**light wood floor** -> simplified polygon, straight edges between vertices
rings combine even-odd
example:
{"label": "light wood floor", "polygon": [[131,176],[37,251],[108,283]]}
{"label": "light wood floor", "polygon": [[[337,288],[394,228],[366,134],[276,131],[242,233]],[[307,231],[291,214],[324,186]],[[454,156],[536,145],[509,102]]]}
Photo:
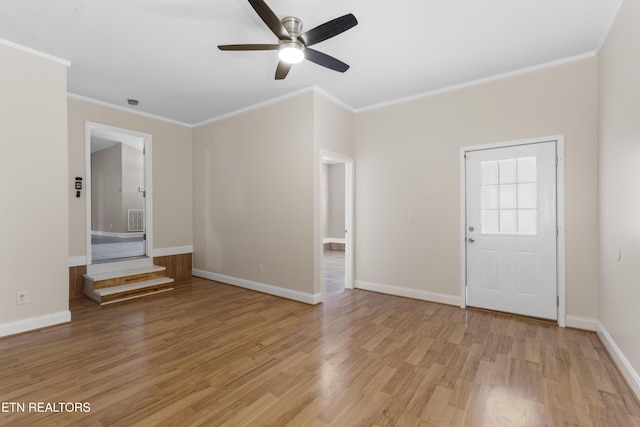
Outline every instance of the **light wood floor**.
{"label": "light wood floor", "polygon": [[323,298],[328,298],[344,291],[345,287],[345,251],[329,250],[324,250],[323,255]]}
{"label": "light wood floor", "polygon": [[0,413],[0,425],[26,425],[153,426],[157,425],[256,426],[458,426],[640,426],[640,408],[595,334],[527,320],[356,290],[346,290],[315,307],[204,280],[195,279],[171,292],[102,308],[85,298],[72,302],[73,323],[0,340],[0,402],[90,402],[90,413],[55,414]]}

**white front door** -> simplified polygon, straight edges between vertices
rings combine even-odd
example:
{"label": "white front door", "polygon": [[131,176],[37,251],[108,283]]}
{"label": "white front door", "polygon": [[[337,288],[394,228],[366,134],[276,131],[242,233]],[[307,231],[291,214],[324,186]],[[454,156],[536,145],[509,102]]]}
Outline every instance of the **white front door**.
{"label": "white front door", "polygon": [[467,305],[482,308],[556,320],[558,316],[557,295],[557,270],[556,169],[556,141],[470,151],[465,154],[466,198],[466,263]]}

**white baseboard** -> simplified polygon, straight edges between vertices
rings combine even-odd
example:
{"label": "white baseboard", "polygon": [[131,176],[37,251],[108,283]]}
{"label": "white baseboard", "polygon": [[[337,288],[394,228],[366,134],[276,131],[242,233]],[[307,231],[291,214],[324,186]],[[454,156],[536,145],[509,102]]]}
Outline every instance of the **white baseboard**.
{"label": "white baseboard", "polygon": [[596,331],[598,322],[596,319],[588,318],[577,316],[573,316],[567,315],[565,319],[566,323],[565,326],[568,327],[585,330],[592,331]]}
{"label": "white baseboard", "polygon": [[83,266],[87,264],[87,260],[86,255],[82,255],[84,256],[70,256],[69,259],[69,267],[72,267]]}
{"label": "white baseboard", "polygon": [[633,367],[604,327],[601,322],[597,322],[597,328],[596,332],[612,357],[627,382],[638,399],[640,399],[640,377]]}
{"label": "white baseboard", "polygon": [[46,315],[34,317],[6,323],[0,325],[0,337],[12,335],[39,329],[59,324],[66,323],[71,321],[71,313],[69,310],[66,310],[55,313],[51,313]]}
{"label": "white baseboard", "polygon": [[116,232],[94,231],[91,232],[92,236],[93,235],[109,237],[128,238],[141,237],[144,233],[142,232],[126,232],[122,233]]}
{"label": "white baseboard", "polygon": [[460,307],[460,297],[453,295],[436,293],[427,291],[376,283],[356,280],[355,285],[356,288],[366,290],[399,296],[422,300],[456,306]]}
{"label": "white baseboard", "polygon": [[346,239],[344,238],[323,238],[323,244],[331,243],[346,244]]}
{"label": "white baseboard", "polygon": [[178,246],[180,247],[157,248],[153,248],[153,257],[168,256],[179,255],[193,253],[193,246]]}
{"label": "white baseboard", "polygon": [[239,278],[206,271],[198,269],[192,269],[192,275],[203,278],[240,287],[260,292],[314,305],[322,301],[322,293],[311,294],[271,285]]}

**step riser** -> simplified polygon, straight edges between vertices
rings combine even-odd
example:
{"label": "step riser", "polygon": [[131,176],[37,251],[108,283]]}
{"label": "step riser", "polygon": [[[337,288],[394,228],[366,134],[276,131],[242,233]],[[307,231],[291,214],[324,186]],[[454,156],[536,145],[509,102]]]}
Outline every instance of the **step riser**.
{"label": "step riser", "polygon": [[100,304],[106,304],[120,301],[149,295],[165,291],[173,290],[173,283],[166,283],[168,284],[159,285],[146,288],[140,289],[108,295],[100,297]]}
{"label": "step riser", "polygon": [[126,270],[89,274],[85,274],[84,289],[85,296],[95,301],[101,305],[109,304],[134,298],[156,294],[162,292],[173,290],[173,279],[165,276],[166,268],[161,266],[151,265],[152,266],[138,267]]}
{"label": "step riser", "polygon": [[[141,274],[115,278],[104,280],[93,281],[93,289],[100,289],[127,284],[148,280],[156,278],[160,278],[165,277],[165,271],[160,271],[156,272],[148,273]],[[90,281],[92,279],[85,279]]]}

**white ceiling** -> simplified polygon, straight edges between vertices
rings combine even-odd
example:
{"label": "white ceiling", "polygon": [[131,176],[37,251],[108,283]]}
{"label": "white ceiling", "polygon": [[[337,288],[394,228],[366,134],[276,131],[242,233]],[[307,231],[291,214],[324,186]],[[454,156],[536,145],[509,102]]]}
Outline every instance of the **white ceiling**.
{"label": "white ceiling", "polygon": [[[1,0],[0,5],[0,38],[70,61],[68,88],[70,93],[125,107],[129,98],[139,99],[136,110],[192,125],[213,118],[311,86],[320,88],[355,110],[506,73],[595,52],[622,0],[325,0],[319,1],[267,0],[267,4],[281,18],[291,15],[301,18],[307,30],[346,13],[353,13],[360,23],[355,28],[313,47],[349,64],[351,68],[343,75],[306,61],[294,66],[285,81],[274,80],[278,52],[223,52],[216,49],[218,44],[253,43],[276,43],[276,38],[245,0]],[[75,11],[80,7],[92,17]]]}

